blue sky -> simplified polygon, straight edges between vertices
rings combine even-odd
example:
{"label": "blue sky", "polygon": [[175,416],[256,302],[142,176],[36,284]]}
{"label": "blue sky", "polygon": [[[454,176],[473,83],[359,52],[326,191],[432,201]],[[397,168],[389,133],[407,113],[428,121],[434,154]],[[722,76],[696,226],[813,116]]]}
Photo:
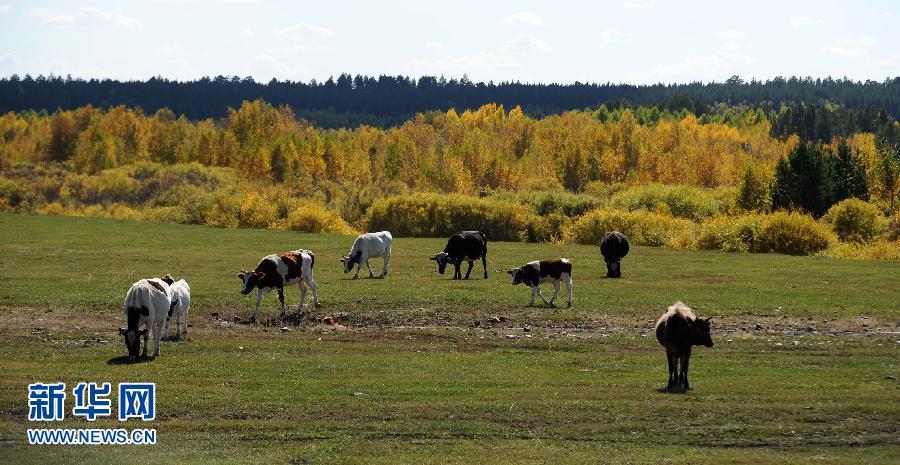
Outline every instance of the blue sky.
{"label": "blue sky", "polygon": [[142,80],[155,75],[180,79],[225,75],[252,76],[257,79],[323,80],[340,73],[468,76],[473,80],[516,80],[532,82],[674,82],[723,80],[732,75],[765,79],[780,75],[827,76],[877,80],[900,75],[900,1],[851,2],[761,1],[749,2],[633,0],[583,2],[425,1],[280,2],[261,0],[176,0],[56,2],[0,0],[0,75],[50,74]]}

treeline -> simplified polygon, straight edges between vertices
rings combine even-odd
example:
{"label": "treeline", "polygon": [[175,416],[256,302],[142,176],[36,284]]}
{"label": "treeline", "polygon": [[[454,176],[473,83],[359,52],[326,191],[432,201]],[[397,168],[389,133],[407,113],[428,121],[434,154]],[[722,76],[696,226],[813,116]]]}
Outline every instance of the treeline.
{"label": "treeline", "polygon": [[692,112],[648,107],[571,111],[538,119],[491,103],[472,111],[427,112],[393,128],[320,129],[297,119],[292,109],[256,100],[230,110],[225,118],[192,121],[165,108],[149,115],[138,109],[120,106],[105,110],[87,105],[72,111],[8,113],[0,116],[0,210],[123,218],[229,227],[246,227],[341,233],[386,227],[401,235],[442,235],[455,228],[487,229],[496,239],[592,243],[609,228],[627,230],[637,245],[809,254],[840,246],[835,256],[900,257],[900,226],[896,215],[900,185],[900,125],[891,119],[872,132],[858,133],[824,142],[803,142],[796,134],[773,138],[771,118],[760,108],[731,109],[697,118]]}
{"label": "treeline", "polygon": [[[156,77],[145,81],[87,80],[48,76],[12,76],[0,79],[0,112],[32,110],[69,110],[88,105],[106,108],[122,105],[141,108],[151,114],[164,107],[193,120],[225,117],[229,107],[237,107],[245,100],[261,99],[276,105],[290,105],[297,115],[308,119],[319,127],[353,127],[363,124],[385,127],[401,124],[417,113],[454,108],[459,111],[472,110],[493,102],[509,109],[518,106],[528,115],[538,117],[603,105],[613,109],[641,106],[655,106],[671,111],[686,110],[697,116],[716,111],[718,106],[751,106],[769,112],[802,105],[812,108],[876,109],[891,117],[900,116],[900,76],[882,82],[841,79],[783,78],[745,82],[736,76],[724,82],[644,85],[583,83],[561,84],[534,84],[515,82],[487,83],[425,76],[415,79],[404,76],[368,76],[343,74],[322,82],[279,81],[257,82],[250,78],[220,76],[181,82]],[[850,128],[839,127],[837,132],[809,134],[819,140],[828,141],[831,135],[840,136],[867,130],[873,118],[867,115],[844,118],[856,125]],[[791,129],[805,126],[808,121],[796,122],[791,114]],[[786,134],[785,130],[779,126],[778,134]]]}

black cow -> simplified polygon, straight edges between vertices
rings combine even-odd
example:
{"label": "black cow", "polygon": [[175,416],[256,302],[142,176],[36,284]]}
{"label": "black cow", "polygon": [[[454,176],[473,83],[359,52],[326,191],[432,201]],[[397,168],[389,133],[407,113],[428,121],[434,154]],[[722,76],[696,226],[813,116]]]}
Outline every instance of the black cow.
{"label": "black cow", "polygon": [[600,250],[605,260],[608,270],[607,277],[612,278],[616,278],[621,277],[621,272],[620,263],[621,259],[625,257],[629,251],[629,242],[627,238],[623,233],[617,231],[609,233],[605,236],[600,245]]}
{"label": "black cow", "polygon": [[488,277],[486,264],[487,244],[487,240],[485,234],[479,231],[464,231],[453,234],[450,238],[443,252],[432,255],[429,259],[437,261],[439,273],[444,274],[447,264],[453,264],[455,268],[454,279],[461,279],[461,273],[460,266],[463,261],[468,261],[469,264],[465,279],[469,279],[475,260],[481,259],[484,267],[484,279]]}
{"label": "black cow", "polygon": [[659,343],[665,348],[667,353],[669,376],[667,390],[674,390],[685,391],[690,389],[688,381],[688,369],[692,346],[701,345],[708,347],[713,347],[710,332],[710,317],[705,320],[696,318],[692,310],[681,302],[677,302],[671,306],[667,310],[656,323],[656,336]]}

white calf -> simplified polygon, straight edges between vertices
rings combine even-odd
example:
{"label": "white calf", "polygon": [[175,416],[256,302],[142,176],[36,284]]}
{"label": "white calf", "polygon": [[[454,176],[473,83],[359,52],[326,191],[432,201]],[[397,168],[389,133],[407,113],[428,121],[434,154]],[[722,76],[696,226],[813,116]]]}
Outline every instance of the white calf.
{"label": "white calf", "polygon": [[366,233],[358,236],[354,242],[349,255],[343,257],[339,260],[344,264],[344,272],[349,273],[357,263],[358,267],[353,279],[357,279],[363,264],[367,267],[371,278],[375,277],[368,262],[370,258],[378,258],[383,257],[384,260],[382,272],[380,278],[384,278],[388,272],[388,266],[391,254],[392,235],[388,230],[375,233]]}
{"label": "white calf", "polygon": [[172,303],[165,322],[163,333],[163,338],[167,338],[169,322],[174,315],[176,321],[176,339],[180,339],[183,334],[186,335],[188,326],[187,319],[191,300],[189,283],[182,279],[171,284],[170,289],[172,297]]}

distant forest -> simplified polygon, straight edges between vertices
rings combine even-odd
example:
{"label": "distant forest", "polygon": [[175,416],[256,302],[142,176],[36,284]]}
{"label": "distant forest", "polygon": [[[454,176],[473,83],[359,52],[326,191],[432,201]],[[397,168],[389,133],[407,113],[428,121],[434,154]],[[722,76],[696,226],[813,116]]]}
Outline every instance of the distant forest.
{"label": "distant forest", "polygon": [[641,106],[652,106],[673,112],[687,111],[699,116],[727,108],[747,106],[773,112],[783,112],[785,108],[807,107],[802,112],[810,129],[816,125],[816,109],[846,112],[841,118],[857,121],[845,130],[824,134],[800,128],[805,123],[798,121],[789,128],[772,128],[777,135],[798,132],[803,139],[829,139],[833,135],[870,130],[867,126],[874,120],[896,119],[900,111],[900,76],[880,82],[871,81],[859,82],[846,79],[776,78],[765,81],[744,81],[736,76],[724,82],[646,85],[581,83],[563,84],[534,84],[514,82],[488,83],[425,76],[417,79],[401,76],[368,76],[343,74],[323,82],[271,81],[262,83],[246,78],[220,76],[183,82],[154,77],[146,81],[87,80],[48,76],[12,76],[0,79],[0,113],[31,110],[52,112],[58,109],[69,110],[88,105],[106,108],[121,105],[140,108],[151,114],[164,107],[193,120],[226,117],[228,108],[239,108],[244,100],[262,99],[274,105],[291,105],[297,117],[324,128],[354,127],[364,124],[383,128],[401,124],[419,112],[474,109],[493,102],[509,109],[519,105],[526,115],[538,118],[574,109],[597,108],[604,105],[610,109]]}

